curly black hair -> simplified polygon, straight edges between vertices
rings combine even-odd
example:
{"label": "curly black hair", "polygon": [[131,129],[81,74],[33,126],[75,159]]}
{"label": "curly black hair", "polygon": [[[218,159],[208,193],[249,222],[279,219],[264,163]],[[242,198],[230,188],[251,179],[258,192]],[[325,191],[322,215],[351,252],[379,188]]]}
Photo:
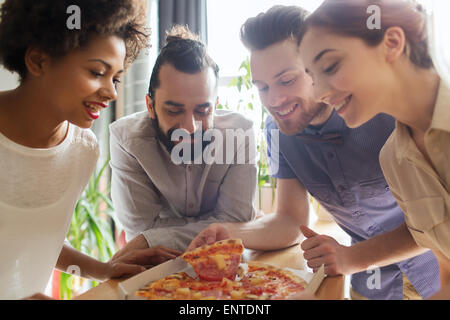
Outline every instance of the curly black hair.
{"label": "curly black hair", "polygon": [[[17,72],[22,80],[26,79],[27,71],[24,59],[27,49],[31,47],[39,48],[54,58],[62,57],[73,50],[85,46],[93,35],[107,36],[114,35],[120,37],[125,41],[127,52],[125,64],[127,66],[133,62],[142,49],[149,46],[150,30],[145,27],[145,15],[146,11],[145,0],[14,0],[6,0],[0,8],[0,62],[8,71]],[[72,30],[67,27],[67,21],[70,16],[67,9],[73,5],[79,6],[81,13],[81,28]]]}

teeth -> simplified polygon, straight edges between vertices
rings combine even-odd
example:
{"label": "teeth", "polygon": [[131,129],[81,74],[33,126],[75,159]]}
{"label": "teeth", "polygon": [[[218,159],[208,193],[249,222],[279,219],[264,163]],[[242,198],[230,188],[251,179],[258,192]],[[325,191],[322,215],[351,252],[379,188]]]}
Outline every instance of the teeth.
{"label": "teeth", "polygon": [[87,103],[84,104],[94,113],[98,113],[100,109],[100,107],[99,106]]}
{"label": "teeth", "polygon": [[344,101],[339,104],[333,106],[336,110],[337,111],[338,111],[350,101],[350,97],[347,97]]}
{"label": "teeth", "polygon": [[279,115],[284,116],[290,113],[294,110],[297,105],[292,106],[291,108],[284,111],[281,111],[277,112]]}

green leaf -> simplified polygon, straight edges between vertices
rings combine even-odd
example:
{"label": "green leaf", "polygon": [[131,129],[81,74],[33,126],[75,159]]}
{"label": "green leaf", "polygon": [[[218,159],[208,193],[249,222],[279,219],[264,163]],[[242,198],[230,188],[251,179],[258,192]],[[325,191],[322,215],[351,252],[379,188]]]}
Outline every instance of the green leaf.
{"label": "green leaf", "polygon": [[242,89],[243,79],[242,77],[238,77],[236,86],[237,86],[239,92],[241,92]]}
{"label": "green leaf", "polygon": [[[100,170],[95,179],[94,188],[94,190],[98,190],[99,183],[105,169],[108,165],[110,160],[110,157],[107,158],[107,159]],[[95,174],[94,175],[95,177]]]}

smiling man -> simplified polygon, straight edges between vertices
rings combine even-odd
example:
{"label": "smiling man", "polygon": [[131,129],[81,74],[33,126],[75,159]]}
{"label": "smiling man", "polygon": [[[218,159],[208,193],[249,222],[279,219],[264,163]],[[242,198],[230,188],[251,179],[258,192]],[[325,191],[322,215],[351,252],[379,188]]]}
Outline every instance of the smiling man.
{"label": "smiling man", "polygon": [[[167,44],[161,51],[155,64],[150,81],[149,93],[146,98],[147,111],[137,113],[118,120],[110,126],[111,142],[112,198],[118,218],[124,227],[127,240],[131,240],[116,256],[122,255],[132,249],[139,249],[161,245],[183,251],[198,232],[213,222],[240,222],[254,219],[256,212],[253,207],[256,185],[255,146],[252,123],[241,115],[230,111],[216,110],[218,77],[218,67],[207,53],[204,45],[185,28],[176,26],[168,35]],[[234,146],[216,154],[214,160],[207,163],[202,160],[202,154],[215,154],[206,148],[213,143],[207,133],[214,129],[224,138],[220,145]],[[247,133],[247,139],[240,139],[239,135],[226,135],[229,130]],[[242,160],[224,162],[220,155]],[[187,144],[188,148],[177,148],[180,144]],[[238,153],[244,153],[247,157],[239,157]],[[185,157],[190,150],[191,156]]]}
{"label": "smiling man", "polygon": [[[351,275],[352,299],[413,299],[430,296],[440,288],[438,263],[432,252],[423,250],[416,245],[405,226],[403,213],[396,203],[385,180],[379,164],[379,152],[395,126],[393,118],[381,114],[360,128],[349,129],[333,108],[339,108],[338,104],[331,106],[316,102],[314,95],[314,85],[310,76],[306,74],[304,64],[300,57],[298,36],[307,13],[299,7],[276,6],[266,12],[247,20],[241,29],[241,39],[251,53],[251,72],[254,85],[258,88],[261,101],[270,114],[266,122],[269,161],[273,174],[277,179],[277,192],[278,204],[275,213],[247,223],[235,223],[213,224],[199,234],[189,246],[193,247],[229,237],[242,239],[246,248],[268,250],[286,247],[301,242],[300,225],[306,239],[301,244],[307,264],[315,271],[324,263],[326,273],[330,275],[344,274]],[[306,227],[308,223],[309,205],[307,192],[316,198],[330,213],[338,224],[352,239],[352,246],[343,246],[331,237],[317,234]],[[373,270],[366,271],[373,265],[379,266],[380,286],[372,286]],[[273,133],[279,131],[279,141]],[[276,150],[269,146],[277,146]]]}

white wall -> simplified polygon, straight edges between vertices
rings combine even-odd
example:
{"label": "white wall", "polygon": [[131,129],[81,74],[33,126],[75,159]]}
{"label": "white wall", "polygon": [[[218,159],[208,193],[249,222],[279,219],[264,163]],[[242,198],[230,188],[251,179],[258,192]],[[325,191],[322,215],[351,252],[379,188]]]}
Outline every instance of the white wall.
{"label": "white wall", "polygon": [[11,73],[0,67],[0,91],[8,90],[16,88],[18,85],[18,77],[14,74]]}
{"label": "white wall", "polygon": [[[0,91],[8,90],[17,87],[18,83],[18,77],[7,71],[0,66]],[[0,7],[4,1],[5,0],[0,0]]]}

